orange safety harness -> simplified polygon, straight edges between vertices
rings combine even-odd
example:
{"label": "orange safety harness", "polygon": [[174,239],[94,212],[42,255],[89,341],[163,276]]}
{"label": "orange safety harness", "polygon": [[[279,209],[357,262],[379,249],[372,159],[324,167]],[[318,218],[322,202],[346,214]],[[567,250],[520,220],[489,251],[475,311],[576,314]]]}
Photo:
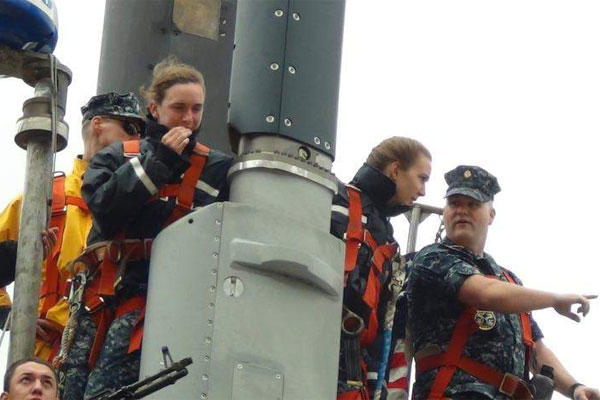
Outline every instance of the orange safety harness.
{"label": "orange safety harness", "polygon": [[[447,348],[446,352],[428,356],[417,361],[417,372],[421,373],[435,368],[439,368],[427,399],[444,399],[444,393],[457,369],[460,369],[486,383],[495,386],[502,393],[512,398],[522,400],[534,399],[526,383],[521,379],[513,374],[500,372],[495,369],[463,355],[463,351],[468,337],[479,329],[474,319],[477,311],[472,307],[467,307],[461,314],[457,322]],[[532,353],[533,342],[530,315],[526,313],[521,313],[520,318],[522,334],[522,339],[526,349],[525,369],[529,364],[529,360]],[[504,270],[504,275],[510,283],[515,283],[513,278]]]}
{"label": "orange safety harness", "polygon": [[[363,302],[368,305],[369,311],[368,322],[361,321],[359,325],[364,327],[359,334],[359,342],[362,347],[367,347],[372,344],[376,337],[379,326],[377,312],[382,284],[381,280],[384,264],[394,256],[398,249],[396,242],[379,245],[368,230],[363,227],[362,218],[362,203],[360,189],[347,184],[348,204],[348,224],[344,239],[346,244],[344,271],[344,287],[349,275],[356,267],[359,250],[362,245],[367,245],[371,251],[372,257],[366,284],[362,297]],[[366,390],[366,365],[361,357],[361,368],[363,372],[363,380],[361,389],[338,394],[338,400],[364,399],[368,400],[368,394]],[[361,318],[353,313],[349,313],[355,318]],[[344,317],[343,324],[348,323]]]}
{"label": "orange safety harness", "polygon": [[[90,273],[90,277],[86,286],[83,298],[86,311],[93,316],[97,329],[88,362],[90,369],[94,366],[103,344],[107,330],[114,319],[139,309],[140,314],[134,323],[134,329],[132,333],[128,353],[133,352],[140,349],[143,335],[143,321],[145,313],[146,296],[135,296],[124,301],[115,308],[114,312],[108,307],[104,307],[106,300],[115,296],[115,289],[125,271],[126,264],[131,261],[150,260],[152,239],[125,239],[122,231],[115,240],[96,243],[88,247],[78,259],[74,261],[74,268],[77,268],[77,263],[83,263]],[[196,184],[201,175],[211,149],[201,144],[197,143],[190,157],[190,167],[185,171],[181,182],[176,184],[169,184],[162,187],[157,195],[151,198],[150,202],[159,198],[176,198],[176,205],[164,224],[163,228],[190,212],[195,207],[193,202]],[[123,141],[123,153],[126,158],[132,158],[140,155],[140,140]]]}
{"label": "orange safety harness", "polygon": [[[57,237],[57,241],[45,263],[45,276],[40,289],[40,299],[41,303],[40,312],[40,318],[46,319],[48,311],[57,304],[60,299],[67,295],[67,289],[68,285],[67,280],[61,277],[57,266],[63,239],[66,217],[67,205],[73,205],[78,207],[86,213],[89,209],[81,197],[70,196],[65,194],[65,175],[62,173],[54,177],[53,182],[51,208],[51,215],[49,223],[49,228],[58,228]],[[49,331],[52,348],[52,352],[49,359],[52,359],[59,349],[60,345],[60,338],[61,334],[59,332]]]}

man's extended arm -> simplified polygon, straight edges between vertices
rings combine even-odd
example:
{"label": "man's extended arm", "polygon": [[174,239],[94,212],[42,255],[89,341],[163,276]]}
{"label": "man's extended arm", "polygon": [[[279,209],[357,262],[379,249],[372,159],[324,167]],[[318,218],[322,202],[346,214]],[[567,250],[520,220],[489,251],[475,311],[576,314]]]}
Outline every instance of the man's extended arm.
{"label": "man's extended arm", "polygon": [[557,294],[528,288],[494,279],[487,278],[481,275],[472,275],[466,279],[459,290],[458,297],[461,302],[476,308],[505,313],[521,313],[544,308],[553,307],[558,313],[579,323],[580,318],[577,314],[571,311],[571,306],[575,304],[581,305],[576,311],[584,316],[589,312],[589,300],[598,297],[594,295]]}
{"label": "man's extended arm", "polygon": [[[570,399],[572,387],[577,381],[573,378],[551,350],[539,338],[534,345],[534,361],[530,367],[532,373],[538,373],[543,365],[548,365],[554,368],[554,378],[555,390],[559,392]],[[582,385],[577,387],[574,394],[574,398],[578,400],[600,400],[600,392],[595,389]]]}

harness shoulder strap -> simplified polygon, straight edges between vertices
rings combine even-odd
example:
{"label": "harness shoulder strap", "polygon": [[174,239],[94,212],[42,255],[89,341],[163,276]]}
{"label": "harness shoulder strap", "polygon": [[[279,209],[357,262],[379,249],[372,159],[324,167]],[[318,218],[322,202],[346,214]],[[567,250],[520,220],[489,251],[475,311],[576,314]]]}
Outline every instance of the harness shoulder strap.
{"label": "harness shoulder strap", "polygon": [[140,155],[140,140],[132,140],[128,141],[124,141],[122,142],[123,146],[123,154],[125,158],[132,158],[137,156]]}
{"label": "harness shoulder strap", "polygon": [[61,285],[59,273],[57,265],[58,258],[62,244],[64,230],[66,217],[66,205],[67,203],[65,193],[65,176],[62,172],[60,175],[55,176],[53,180],[51,210],[51,215],[49,223],[50,227],[58,228],[57,236],[57,240],[52,250],[45,263],[45,272],[44,279],[41,285],[40,292],[41,305],[40,316],[45,319],[48,310],[57,303],[60,297],[59,291]]}
{"label": "harness shoulder strap", "polygon": [[65,209],[66,202],[65,191],[65,184],[66,178],[64,174],[65,173],[61,173],[53,178],[52,197],[52,201],[51,205],[52,215],[64,214],[66,210]]}
{"label": "harness shoulder strap", "polygon": [[204,156],[208,156],[210,152],[210,148],[209,147],[198,142],[197,141],[193,150],[196,154]]}
{"label": "harness shoulder strap", "polygon": [[348,208],[349,212],[347,229],[345,235],[346,248],[345,255],[345,270],[344,282],[346,282],[348,273],[353,270],[356,265],[358,254],[358,250],[364,238],[364,229],[362,223],[362,203],[359,189],[350,185],[346,186],[349,204]]}
{"label": "harness shoulder strap", "polygon": [[467,307],[462,313],[458,320],[449,343],[444,357],[445,365],[440,368],[437,374],[428,397],[432,399],[439,399],[444,397],[443,395],[455,372],[468,337],[477,330],[477,326],[474,321],[475,309],[471,307]]}
{"label": "harness shoulder strap", "polygon": [[[522,338],[526,351],[526,370],[530,362],[534,344],[532,332],[532,327],[531,318],[529,313],[520,313],[520,318],[522,334]],[[503,269],[503,273],[507,280],[512,284],[516,284],[515,280],[512,277],[509,272]]]}
{"label": "harness shoulder strap", "polygon": [[201,176],[210,153],[210,148],[197,142],[190,157],[190,167],[184,173],[182,180],[179,184],[171,185],[165,185],[159,192],[159,197],[176,197],[176,205],[171,214],[167,219],[164,226],[165,227],[184,216],[194,208],[194,195],[197,183]]}
{"label": "harness shoulder strap", "polygon": [[[417,366],[418,370],[424,371],[433,368],[440,367],[427,398],[434,399],[441,399],[454,374],[458,368],[482,380],[499,388],[501,392],[512,396],[520,393],[518,398],[531,399],[531,394],[522,381],[510,374],[504,374],[462,355],[468,337],[478,329],[474,321],[475,309],[471,307],[467,307],[460,316],[455,327],[446,351],[447,352],[424,358]],[[523,342],[526,348],[526,367],[527,367],[533,343],[530,318],[528,313],[520,313]],[[504,275],[510,283],[516,284],[514,279],[503,269]]]}

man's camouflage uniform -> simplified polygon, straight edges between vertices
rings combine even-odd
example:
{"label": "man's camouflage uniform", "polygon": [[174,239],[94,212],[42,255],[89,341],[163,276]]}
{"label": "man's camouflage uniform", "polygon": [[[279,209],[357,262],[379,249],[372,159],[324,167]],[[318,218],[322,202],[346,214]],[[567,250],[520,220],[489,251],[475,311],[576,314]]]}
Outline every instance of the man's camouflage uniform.
{"label": "man's camouflage uniform", "polygon": [[[140,143],[140,154],[131,159],[125,156],[122,142],[114,143],[94,156],[85,175],[82,193],[94,217],[94,222],[88,240],[88,245],[112,239],[121,234],[127,239],[153,239],[160,232],[176,205],[176,198],[162,199],[156,196],[158,190],[165,185],[179,183],[182,175],[190,165],[189,156],[196,141],[197,130],[191,137],[190,143],[181,156],[161,143],[161,137],[170,130],[149,117],[146,126],[145,137]],[[102,349],[92,371],[88,370],[88,361],[96,333],[96,325],[90,315],[85,312],[81,317],[77,334],[69,352],[66,389],[63,399],[89,398],[106,389],[111,390],[133,383],[138,379],[140,363],[140,351],[129,352],[129,344],[134,327],[139,321],[140,312],[136,310],[114,319],[107,331]],[[211,149],[194,193],[194,206],[201,207],[227,198],[226,174],[231,164],[232,158],[218,151]],[[146,293],[149,269],[149,260],[127,262],[123,277],[116,289],[116,296],[106,306],[115,308],[127,300]]]}
{"label": "man's camouflage uniform", "polygon": [[[500,268],[489,254],[478,257],[466,248],[455,245],[446,238],[442,243],[430,245],[419,251],[415,258],[408,283],[409,325],[411,329],[416,358],[436,352],[445,351],[457,321],[465,306],[457,300],[459,289],[468,277],[475,274],[494,275],[500,280],[507,281]],[[480,330],[468,338],[464,351],[465,355],[500,371],[508,372],[524,378],[528,372],[525,363],[525,348],[523,344],[520,319],[518,314],[507,314],[495,312],[495,326],[488,331]],[[448,387],[446,394],[454,399],[456,394],[463,394],[460,398],[507,399],[496,387],[480,382],[474,377],[458,369]],[[417,375],[413,390],[414,399],[426,399],[436,375],[437,368]],[[538,325],[532,320],[533,341],[543,337]],[[516,283],[521,284],[517,277],[511,274]]]}
{"label": "man's camouflage uniform", "polygon": [[[465,280],[472,275],[481,274],[507,281],[502,268],[485,252],[481,258],[465,247],[455,244],[447,238],[441,242],[427,246],[416,254],[407,284],[408,310],[408,322],[417,364],[421,358],[446,351],[457,322],[466,306],[458,300],[458,293]],[[525,360],[525,351],[519,314],[510,314],[495,312],[481,313],[482,320],[477,323],[481,327],[468,338],[462,354],[497,370],[510,373],[527,381],[528,371]],[[485,202],[489,201],[500,189],[494,177],[478,167],[460,167],[445,175],[449,186],[447,196],[461,194]],[[457,368],[444,394],[453,399],[510,399],[495,388]],[[417,374],[413,389],[413,399],[426,399],[439,369],[435,368]],[[532,334],[534,342],[544,336],[532,318]],[[511,272],[507,271],[517,284],[521,285],[520,280]]]}

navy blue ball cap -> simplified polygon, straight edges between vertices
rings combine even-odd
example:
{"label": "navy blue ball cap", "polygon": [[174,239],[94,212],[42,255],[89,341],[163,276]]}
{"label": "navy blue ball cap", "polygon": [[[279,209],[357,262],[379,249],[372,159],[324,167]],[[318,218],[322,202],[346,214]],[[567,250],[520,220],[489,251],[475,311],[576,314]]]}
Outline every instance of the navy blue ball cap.
{"label": "navy blue ball cap", "polygon": [[494,176],[481,167],[475,166],[469,166],[461,165],[450,171],[445,174],[445,179],[448,185],[446,194],[446,198],[450,196],[458,194],[468,196],[481,202],[485,202],[493,200],[495,194],[501,190],[497,180]]}
{"label": "navy blue ball cap", "polygon": [[95,116],[104,116],[115,117],[116,119],[127,120],[137,123],[143,129],[145,124],[145,120],[142,113],[140,104],[136,96],[132,93],[119,94],[114,92],[93,96],[81,109],[83,120],[90,120]]}

